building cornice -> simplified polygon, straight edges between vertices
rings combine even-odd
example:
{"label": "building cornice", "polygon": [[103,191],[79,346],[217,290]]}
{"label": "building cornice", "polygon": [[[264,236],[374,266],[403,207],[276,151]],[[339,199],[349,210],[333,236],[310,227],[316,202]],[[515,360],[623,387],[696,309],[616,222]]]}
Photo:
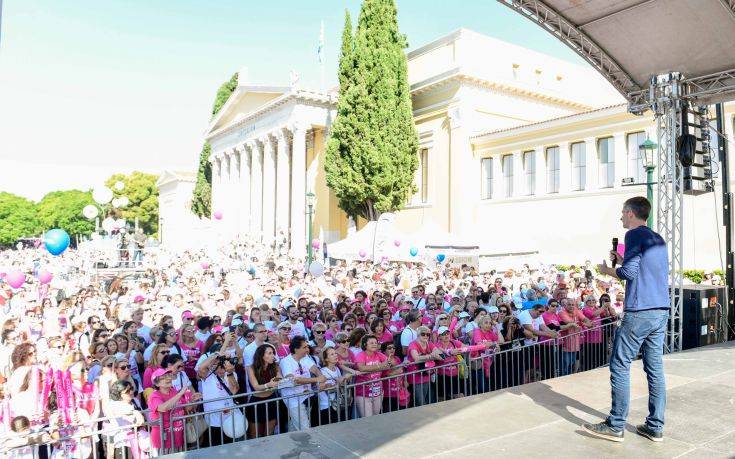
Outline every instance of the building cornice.
{"label": "building cornice", "polygon": [[220,129],[208,132],[204,138],[209,141],[213,138],[229,133],[241,126],[294,100],[306,102],[312,105],[319,106],[329,109],[335,109],[337,99],[335,95],[322,93],[315,91],[300,89],[295,89],[271,101],[240,119]]}

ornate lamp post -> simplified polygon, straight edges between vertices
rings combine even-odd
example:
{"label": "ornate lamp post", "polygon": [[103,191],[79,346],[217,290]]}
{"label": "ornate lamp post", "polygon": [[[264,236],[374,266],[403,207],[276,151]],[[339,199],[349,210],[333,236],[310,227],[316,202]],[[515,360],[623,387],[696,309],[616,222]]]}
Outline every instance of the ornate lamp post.
{"label": "ornate lamp post", "polygon": [[[647,188],[647,198],[653,207],[653,172],[655,168],[654,161],[655,150],[657,149],[657,144],[649,139],[646,139],[639,147],[640,157],[644,159],[644,164],[647,176],[647,180],[646,184]],[[652,229],[653,227],[653,208],[647,221],[647,226]]]}
{"label": "ornate lamp post", "polygon": [[308,221],[308,225],[307,248],[308,252],[306,269],[308,271],[312,261],[313,250],[311,242],[312,238],[312,222],[314,202],[315,198],[315,194],[311,191],[306,193],[306,198]]}

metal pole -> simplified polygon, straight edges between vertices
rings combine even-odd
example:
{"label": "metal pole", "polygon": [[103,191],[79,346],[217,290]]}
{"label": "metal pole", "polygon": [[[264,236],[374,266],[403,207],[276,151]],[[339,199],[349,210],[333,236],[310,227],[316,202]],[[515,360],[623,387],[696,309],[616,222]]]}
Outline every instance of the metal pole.
{"label": "metal pole", "polygon": [[[653,175],[654,167],[650,166],[646,166],[647,180],[647,198],[652,207],[653,205]],[[653,229],[653,217],[654,213],[652,208],[647,220],[647,226],[651,229]]]}
{"label": "metal pole", "polygon": [[[725,129],[725,120],[723,107],[722,103],[715,105],[716,121],[716,125],[718,133],[718,152],[720,164],[723,199],[723,223],[725,227],[725,238],[726,244],[725,265],[726,269],[725,274],[727,297],[725,304],[728,308],[724,312],[730,325],[735,323],[734,317],[735,309],[733,302],[735,301],[735,271],[734,267],[735,255],[733,252],[733,237],[732,214],[731,210],[733,202],[733,194],[730,189],[730,176],[728,154],[728,145],[727,140],[722,134]],[[728,339],[733,339],[734,337],[731,331]]]}
{"label": "metal pole", "polygon": [[312,221],[313,205],[309,203],[308,210],[308,226],[307,249],[308,253],[307,260],[307,264],[306,269],[308,273],[312,260],[313,250],[311,241],[312,239]]}

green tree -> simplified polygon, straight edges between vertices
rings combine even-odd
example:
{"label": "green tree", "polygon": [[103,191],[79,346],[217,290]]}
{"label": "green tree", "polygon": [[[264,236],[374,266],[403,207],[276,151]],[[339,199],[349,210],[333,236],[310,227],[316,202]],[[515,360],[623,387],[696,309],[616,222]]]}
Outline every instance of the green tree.
{"label": "green tree", "polygon": [[47,193],[36,206],[37,210],[38,222],[41,230],[45,231],[56,228],[62,228],[72,237],[77,234],[88,235],[94,231],[95,223],[84,217],[82,213],[84,207],[94,202],[90,191],[73,190],[56,191]]}
{"label": "green tree", "polygon": [[[376,220],[381,213],[401,209],[415,190],[413,178],[418,165],[418,139],[414,123],[407,74],[407,62],[404,50],[407,46],[406,37],[398,31],[396,6],[394,0],[365,0],[362,5],[356,32],[351,46],[343,44],[340,60],[340,90],[336,117],[328,143],[325,166],[328,186],[335,192],[340,207],[350,216]],[[350,35],[351,24],[346,20],[344,37]]]}
{"label": "green tree", "polygon": [[338,78],[341,92],[346,92],[352,79],[354,68],[354,61],[352,35],[352,26],[351,17],[347,8],[345,11],[345,21],[342,36],[342,41],[339,64],[338,74]]}
{"label": "green tree", "polygon": [[20,237],[31,237],[37,235],[39,231],[36,210],[36,205],[31,201],[22,197],[6,192],[0,192],[0,246],[6,246],[11,245],[17,241]]}
{"label": "green tree", "polygon": [[[147,235],[155,235],[158,230],[158,188],[156,187],[157,175],[134,171],[130,175],[120,174],[114,174],[104,183],[113,191],[114,199],[124,196],[128,198],[129,202],[128,206],[115,208],[112,213],[117,218],[124,218],[129,224],[133,224],[136,217],[140,226]],[[124,188],[118,192],[114,185],[119,181],[124,184]]]}
{"label": "green tree", "polygon": [[[209,143],[205,142],[201,150],[196,182],[192,200],[191,208],[195,215],[202,217],[209,217],[211,213],[211,194],[212,172],[211,165],[209,161],[209,157],[211,153],[211,147]],[[217,92],[212,110],[212,118],[214,118],[229,98],[236,88],[238,83],[238,73],[235,73],[229,80],[221,85]]]}

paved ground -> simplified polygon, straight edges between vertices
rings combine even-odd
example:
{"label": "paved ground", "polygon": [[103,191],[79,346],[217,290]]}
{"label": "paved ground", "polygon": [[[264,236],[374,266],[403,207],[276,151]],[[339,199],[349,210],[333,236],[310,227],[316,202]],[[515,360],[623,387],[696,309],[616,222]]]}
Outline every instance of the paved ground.
{"label": "paved ground", "polygon": [[[287,434],[177,455],[188,458],[345,458],[350,457],[405,458],[441,457],[484,458],[491,456],[509,458],[705,458],[710,459],[735,458],[735,342],[667,356],[665,360],[668,400],[664,443],[654,443],[635,434],[629,425],[623,444],[590,438],[579,426],[584,422],[601,420],[606,414],[610,406],[609,372],[606,368],[489,394],[466,398],[405,411],[316,428],[304,433]],[[647,386],[640,362],[635,363],[631,383],[631,425],[642,421],[647,413]]]}

